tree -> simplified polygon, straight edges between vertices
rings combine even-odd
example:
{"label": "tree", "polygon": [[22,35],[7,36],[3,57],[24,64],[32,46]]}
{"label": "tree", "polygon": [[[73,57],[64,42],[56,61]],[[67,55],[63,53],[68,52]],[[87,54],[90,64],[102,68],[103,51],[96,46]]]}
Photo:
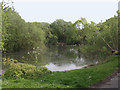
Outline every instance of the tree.
{"label": "tree", "polygon": [[42,48],[46,46],[44,44],[45,40],[45,36],[44,32],[41,28],[43,27],[41,25],[39,29],[39,27],[37,23],[26,23],[21,17],[14,9],[15,8],[8,7],[10,6],[5,6],[6,4],[5,5],[3,3],[3,7],[4,6],[2,12],[3,10],[2,17],[3,17],[2,21],[3,25],[2,30],[2,35],[3,51],[6,52],[4,51],[9,52],[13,52],[23,50],[28,50],[38,46],[42,49]]}
{"label": "tree", "polygon": [[58,42],[63,42],[70,45],[72,44],[76,44],[75,43],[77,40],[77,30],[75,26],[72,26],[74,25],[70,22],[67,22],[61,19],[59,19],[55,21],[51,24],[50,23],[51,33],[52,34],[55,36],[57,36],[58,40]]}

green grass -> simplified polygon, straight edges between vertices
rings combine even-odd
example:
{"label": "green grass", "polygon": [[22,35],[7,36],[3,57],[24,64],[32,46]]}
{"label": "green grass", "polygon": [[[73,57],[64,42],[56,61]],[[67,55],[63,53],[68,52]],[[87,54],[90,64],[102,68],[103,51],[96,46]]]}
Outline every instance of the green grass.
{"label": "green grass", "polygon": [[7,80],[3,81],[3,88],[53,88],[51,87],[58,88],[62,88],[60,87],[65,88],[67,87],[64,85],[56,84],[52,83],[54,84],[43,83],[45,84],[41,83],[41,81],[37,81],[30,79],[32,80],[28,79],[30,80],[21,79],[17,79],[15,80]]}
{"label": "green grass", "polygon": [[45,76],[34,79],[20,79],[14,80],[10,79],[8,80],[4,79],[2,83],[2,87],[5,88],[85,88],[89,87],[94,84],[103,80],[108,76],[112,74],[114,71],[118,69],[118,57],[120,57],[120,56],[111,56],[105,63],[94,66],[89,68],[84,69],[70,70],[72,71],[52,72],[52,73]]}

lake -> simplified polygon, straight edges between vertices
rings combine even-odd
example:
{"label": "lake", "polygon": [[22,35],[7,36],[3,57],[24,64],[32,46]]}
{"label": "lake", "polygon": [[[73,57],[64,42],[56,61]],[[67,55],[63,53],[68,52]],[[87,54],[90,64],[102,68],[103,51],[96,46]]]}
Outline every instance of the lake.
{"label": "lake", "polygon": [[36,49],[34,47],[32,51],[24,51],[13,53],[8,53],[3,55],[3,57],[16,59],[20,61],[19,62],[32,64],[37,66],[39,68],[41,66],[46,66],[49,70],[54,71],[61,71],[77,69],[83,68],[83,67],[88,65],[91,64],[96,64],[103,61],[103,57],[98,55],[96,52],[94,55],[90,55],[81,53],[78,52],[78,48],[80,47],[77,46],[49,46],[49,49],[47,49],[41,53],[41,52],[39,48],[38,46]]}

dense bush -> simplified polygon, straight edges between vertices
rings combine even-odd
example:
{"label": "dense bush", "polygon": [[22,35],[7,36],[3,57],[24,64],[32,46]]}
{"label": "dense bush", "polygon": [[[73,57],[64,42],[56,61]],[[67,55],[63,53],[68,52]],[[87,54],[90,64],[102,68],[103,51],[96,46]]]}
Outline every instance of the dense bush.
{"label": "dense bush", "polygon": [[13,79],[22,78],[36,78],[47,74],[51,72],[51,71],[46,68],[47,67],[42,66],[39,68],[37,68],[37,67],[33,65],[20,63],[15,60],[11,59],[5,59],[4,57],[3,62],[3,64],[7,66],[8,66],[8,68],[3,75],[4,78],[9,78]]}

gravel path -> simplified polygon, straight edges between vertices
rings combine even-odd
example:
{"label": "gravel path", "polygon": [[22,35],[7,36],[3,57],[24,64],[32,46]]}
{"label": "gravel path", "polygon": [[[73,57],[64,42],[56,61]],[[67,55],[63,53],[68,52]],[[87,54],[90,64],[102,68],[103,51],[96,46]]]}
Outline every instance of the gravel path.
{"label": "gravel path", "polygon": [[119,70],[115,72],[110,76],[106,78],[107,79],[103,81],[98,83],[95,85],[91,86],[91,88],[119,88],[119,90],[120,90],[120,70]]}

